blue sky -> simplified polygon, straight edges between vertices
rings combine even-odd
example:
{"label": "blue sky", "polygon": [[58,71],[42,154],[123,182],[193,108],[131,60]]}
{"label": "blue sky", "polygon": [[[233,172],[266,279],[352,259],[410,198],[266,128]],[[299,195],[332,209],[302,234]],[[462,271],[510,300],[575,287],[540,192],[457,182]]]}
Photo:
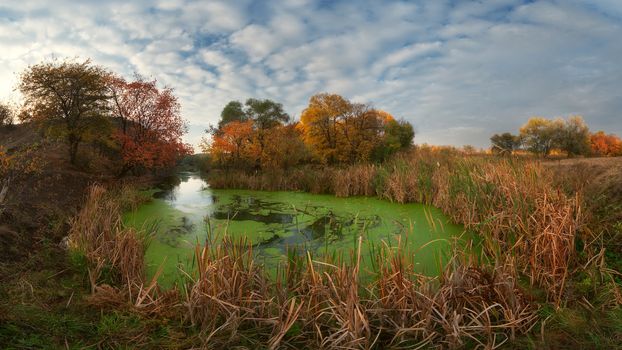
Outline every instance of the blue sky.
{"label": "blue sky", "polygon": [[182,103],[183,113],[191,126],[187,141],[196,145],[207,125],[216,123],[223,106],[232,99],[269,98],[283,103],[287,112],[297,119],[312,94],[320,92],[338,93],[358,102],[368,102],[412,123],[417,131],[415,143],[488,146],[491,133],[515,131],[531,116],[555,117],[582,114],[593,130],[603,129],[622,135],[622,1],[523,1],[501,0],[479,1],[318,1],[296,0],[234,1],[194,1],[186,0],[134,1],[4,0],[0,5],[0,100],[20,100],[15,88],[18,73],[31,64],[53,57],[86,57],[130,78],[134,72],[159,79],[160,83],[174,88]]}

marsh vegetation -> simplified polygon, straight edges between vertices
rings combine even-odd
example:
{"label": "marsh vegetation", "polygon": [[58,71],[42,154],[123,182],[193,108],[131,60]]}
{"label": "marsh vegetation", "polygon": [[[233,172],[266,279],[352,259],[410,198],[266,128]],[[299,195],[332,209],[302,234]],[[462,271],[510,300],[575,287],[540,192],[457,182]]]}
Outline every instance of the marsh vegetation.
{"label": "marsh vegetation", "polygon": [[[382,110],[325,92],[312,96],[299,121],[292,121],[277,101],[253,99],[227,104],[217,125],[209,129],[202,147],[206,154],[189,156],[190,150],[180,139],[186,128],[172,89],[157,89],[155,81],[138,80],[129,82],[88,61],[37,64],[24,73],[20,87],[28,100],[17,114],[21,122],[1,127],[0,243],[6,248],[0,264],[2,287],[0,342],[26,347],[70,344],[80,347],[205,348],[227,347],[276,348],[516,348],[611,346],[622,340],[619,241],[622,215],[619,158],[553,161],[548,157],[584,154],[616,156],[620,143],[617,136],[590,132],[580,118],[553,121],[536,118],[527,122],[520,135],[494,135],[492,152],[413,144],[414,127]],[[71,98],[90,98],[91,103],[63,105],[54,90]]]}

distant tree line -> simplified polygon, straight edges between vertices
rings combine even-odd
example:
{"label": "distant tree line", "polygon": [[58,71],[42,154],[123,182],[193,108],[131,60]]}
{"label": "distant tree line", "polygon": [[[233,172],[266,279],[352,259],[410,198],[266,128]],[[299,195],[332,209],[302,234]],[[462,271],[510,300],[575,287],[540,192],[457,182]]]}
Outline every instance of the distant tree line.
{"label": "distant tree line", "polygon": [[335,164],[374,161],[382,161],[394,153],[411,145],[414,137],[413,126],[404,120],[396,120],[388,113],[374,108],[366,104],[354,103],[341,96],[334,94],[321,93],[311,97],[307,108],[303,111],[299,122],[292,122],[288,114],[284,112],[282,104],[269,100],[248,99],[244,104],[238,101],[231,101],[223,108],[219,123],[207,131],[210,135],[204,138],[201,145],[203,151],[210,154],[212,161],[223,167],[252,168],[286,168],[304,163],[313,162],[324,164]]}
{"label": "distant tree line", "polygon": [[103,144],[113,150],[121,164],[119,174],[171,166],[181,157],[192,152],[191,147],[183,143],[181,137],[186,131],[186,125],[180,114],[180,105],[171,88],[158,89],[156,81],[137,76],[134,81],[128,81],[116,74],[87,60],[81,62],[73,60],[55,60],[30,66],[21,74],[18,88],[25,99],[18,112],[7,105],[0,104],[0,120],[3,125],[10,125],[17,119],[41,128],[48,137],[63,140],[67,146],[70,163],[76,164],[80,146],[86,142]]}
{"label": "distant tree line", "polygon": [[565,119],[560,118],[552,119],[537,117],[530,118],[519,130],[519,135],[514,135],[508,132],[494,135],[490,139],[492,152],[501,155],[508,155],[518,150],[524,150],[540,156],[548,157],[554,150],[564,153],[569,156],[587,156],[591,155],[600,156],[622,156],[622,142],[618,136],[611,134],[606,134],[602,131],[591,133],[583,118],[579,116],[572,116]]}

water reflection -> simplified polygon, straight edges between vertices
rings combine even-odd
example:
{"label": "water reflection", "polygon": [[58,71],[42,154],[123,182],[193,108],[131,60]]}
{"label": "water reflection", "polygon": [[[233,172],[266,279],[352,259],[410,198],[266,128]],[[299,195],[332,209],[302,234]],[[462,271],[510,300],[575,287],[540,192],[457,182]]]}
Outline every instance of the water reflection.
{"label": "water reflection", "polygon": [[[403,205],[365,197],[348,198],[293,192],[268,192],[233,190],[212,190],[199,175],[192,173],[182,173],[163,184],[155,191],[153,201],[142,206],[136,211],[128,214],[127,221],[130,225],[141,226],[153,220],[158,222],[158,232],[156,238],[148,248],[146,256],[150,270],[155,270],[166,258],[165,275],[177,275],[177,264],[192,261],[193,248],[196,243],[205,244],[208,238],[207,227],[221,234],[225,232],[234,238],[246,237],[256,248],[255,252],[268,264],[281,260],[290,246],[301,246],[300,253],[310,250],[314,254],[352,251],[360,235],[366,247],[372,248],[380,244],[389,246],[399,241],[413,249],[413,259],[420,264],[421,272],[437,269],[439,253],[448,249],[450,238],[462,234],[463,228],[452,224],[438,209],[417,204]],[[441,225],[430,224],[430,217]]]}

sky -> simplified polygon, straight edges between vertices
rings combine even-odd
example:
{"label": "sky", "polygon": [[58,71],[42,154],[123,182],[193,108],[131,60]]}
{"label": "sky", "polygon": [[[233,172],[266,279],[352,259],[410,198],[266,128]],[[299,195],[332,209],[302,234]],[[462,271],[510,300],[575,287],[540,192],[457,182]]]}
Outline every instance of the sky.
{"label": "sky", "polygon": [[185,141],[197,145],[207,127],[217,122],[222,109],[228,101],[263,97],[280,102],[294,119],[298,118],[313,94],[324,92],[337,93],[354,101],[367,103],[412,123],[416,129],[415,143],[488,147],[491,134],[508,131],[515,132],[530,116],[561,117],[582,115],[592,130],[603,130],[622,135],[622,0],[515,1],[511,0],[470,1],[397,1],[261,0],[257,1],[127,0],[87,1],[65,0],[2,0],[0,6],[0,101],[20,101],[20,94],[15,89],[20,73],[30,65],[55,57],[90,58],[95,62],[129,78],[135,73],[157,79],[160,85],[173,88],[182,105],[182,114],[190,126]]}

